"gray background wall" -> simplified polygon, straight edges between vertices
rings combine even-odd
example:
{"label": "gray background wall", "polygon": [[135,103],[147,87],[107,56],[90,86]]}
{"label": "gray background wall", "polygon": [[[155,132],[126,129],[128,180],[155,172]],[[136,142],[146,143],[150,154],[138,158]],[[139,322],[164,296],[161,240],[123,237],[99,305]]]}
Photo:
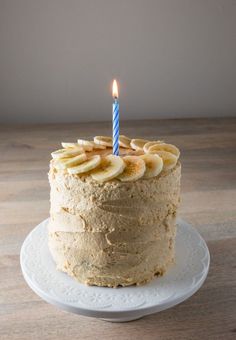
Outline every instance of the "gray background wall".
{"label": "gray background wall", "polygon": [[79,0],[0,0],[0,122],[51,122],[111,120],[111,81],[116,76],[120,84],[121,119],[196,116],[231,116],[236,114],[236,1],[231,0]]}

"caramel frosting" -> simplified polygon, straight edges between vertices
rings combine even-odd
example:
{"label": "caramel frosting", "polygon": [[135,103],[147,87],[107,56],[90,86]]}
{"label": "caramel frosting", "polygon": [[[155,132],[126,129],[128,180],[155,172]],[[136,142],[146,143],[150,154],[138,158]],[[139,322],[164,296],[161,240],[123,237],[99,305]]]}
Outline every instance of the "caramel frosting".
{"label": "caramel frosting", "polygon": [[[138,163],[142,156],[150,153],[144,151],[144,146],[151,141],[135,140],[122,139],[121,160],[130,155],[136,158],[131,170],[128,160],[120,174],[109,180],[101,181],[94,178],[91,170],[77,174],[69,172],[67,167],[56,167],[57,158],[53,159],[50,166],[49,177],[51,188],[50,201],[51,199],[50,220],[48,227],[49,235],[49,248],[59,270],[63,271],[82,283],[92,285],[113,287],[144,283],[149,281],[156,275],[162,275],[174,261],[175,254],[174,249],[176,226],[176,215],[180,198],[180,187],[181,165],[177,160],[174,166],[160,168],[159,159],[154,158],[155,164],[151,171],[150,177],[145,177],[146,170],[141,167],[142,162]],[[91,145],[92,150],[81,153],[91,153],[90,157],[95,156],[106,157],[111,155],[111,149],[109,139],[100,145],[105,147],[97,150]],[[150,145],[155,152],[171,152],[178,159],[180,153],[167,144],[162,150],[154,145],[163,144],[159,142]],[[138,178],[129,180],[130,176],[134,178],[141,169],[143,174]],[[100,177],[107,171],[104,164],[104,168],[100,168]],[[80,153],[76,156],[62,157],[68,160],[82,154]],[[70,148],[77,148],[77,146],[66,146],[66,150]],[[79,167],[83,162],[71,167]],[[101,140],[95,138],[94,143]],[[122,173],[126,180],[122,180]],[[156,166],[159,166],[158,172]]]}

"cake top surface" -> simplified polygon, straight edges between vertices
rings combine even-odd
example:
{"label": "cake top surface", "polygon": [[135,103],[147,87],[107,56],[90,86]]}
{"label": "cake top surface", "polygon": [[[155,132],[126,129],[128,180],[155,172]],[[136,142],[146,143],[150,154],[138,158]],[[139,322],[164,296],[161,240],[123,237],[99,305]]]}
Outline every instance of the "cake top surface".
{"label": "cake top surface", "polygon": [[130,182],[135,181],[141,178],[149,179],[157,176],[163,171],[169,170],[175,167],[180,155],[179,149],[175,146],[159,140],[153,141],[142,139],[131,139],[123,135],[119,136],[119,156],[113,155],[112,142],[112,137],[100,136],[95,136],[93,141],[78,139],[76,143],[61,143],[63,148],[55,151],[51,153],[52,157],[51,164],[52,168],[58,171],[63,170],[70,174],[75,176],[86,175],[90,176],[96,181],[101,182],[105,182],[113,179],[117,179],[123,182]]}

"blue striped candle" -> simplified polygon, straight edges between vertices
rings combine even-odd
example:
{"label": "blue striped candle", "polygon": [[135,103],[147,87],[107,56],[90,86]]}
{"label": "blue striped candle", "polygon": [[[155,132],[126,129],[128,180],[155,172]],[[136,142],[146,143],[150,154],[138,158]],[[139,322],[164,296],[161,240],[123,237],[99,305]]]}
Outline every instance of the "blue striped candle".
{"label": "blue striped candle", "polygon": [[113,83],[113,96],[114,100],[113,105],[113,154],[118,156],[119,154],[119,109],[118,92],[118,88],[116,80],[114,80]]}

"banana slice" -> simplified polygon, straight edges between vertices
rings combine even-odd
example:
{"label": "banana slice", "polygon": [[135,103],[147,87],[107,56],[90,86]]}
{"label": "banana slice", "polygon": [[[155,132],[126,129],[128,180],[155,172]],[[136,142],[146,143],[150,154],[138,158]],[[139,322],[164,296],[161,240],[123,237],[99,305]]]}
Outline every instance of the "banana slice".
{"label": "banana slice", "polygon": [[163,168],[163,161],[161,157],[159,155],[155,154],[146,154],[139,157],[144,160],[146,166],[146,170],[143,176],[145,178],[151,178],[156,176],[159,175]]}
{"label": "banana slice", "polygon": [[94,143],[91,141],[86,140],[82,139],[78,139],[77,141],[78,145],[82,146],[83,147],[85,151],[92,151],[94,147]]}
{"label": "banana slice", "polygon": [[144,160],[142,159],[138,156],[125,156],[123,159],[126,165],[124,170],[118,177],[118,179],[124,182],[134,181],[139,179],[140,178],[144,175],[146,168]]}
{"label": "banana slice", "polygon": [[136,150],[143,150],[143,146],[150,141],[142,139],[132,139],[130,143],[131,147]]}
{"label": "banana slice", "polygon": [[59,160],[55,163],[55,168],[58,169],[64,169],[68,168],[73,167],[80,164],[81,163],[85,162],[87,159],[87,157],[85,153],[83,153],[71,158]]}
{"label": "banana slice", "polygon": [[127,155],[134,150],[126,148],[120,146],[119,149],[119,156],[120,156],[122,157]]}
{"label": "banana slice", "polygon": [[80,145],[84,148],[85,147],[89,147],[93,149],[100,149],[98,150],[106,149],[106,146],[102,145],[100,145],[93,142],[95,141],[89,141],[81,139],[77,139],[79,140],[77,141],[79,145]]}
{"label": "banana slice", "polygon": [[159,141],[153,141],[146,143],[143,147],[144,152],[147,153],[149,148],[154,145],[162,143],[163,143],[165,142],[161,141],[157,140]]}
{"label": "banana slice", "polygon": [[93,147],[89,145],[84,145],[77,143],[63,142],[61,143],[64,148],[82,147],[84,151],[92,151],[93,149]]}
{"label": "banana slice", "polygon": [[110,180],[116,177],[123,172],[124,168],[125,168],[125,164],[122,158],[118,156],[113,155],[109,155],[101,159],[101,161],[100,166],[91,173],[92,178],[95,180],[102,182]]}
{"label": "banana slice", "polygon": [[104,145],[94,143],[96,142],[91,141],[89,142],[93,143],[93,148],[96,150],[105,150],[106,148],[106,146]]}
{"label": "banana slice", "polygon": [[94,143],[99,145],[108,146],[106,147],[111,147],[113,146],[113,142],[112,137],[102,136],[95,136],[94,139]]}
{"label": "banana slice", "polygon": [[120,135],[119,138],[119,145],[124,148],[130,148],[130,145],[131,139],[123,135]]}
{"label": "banana slice", "polygon": [[137,156],[144,155],[144,151],[140,149],[141,150],[135,150],[131,149],[129,150],[125,149],[127,150],[126,155],[132,155]]}
{"label": "banana slice", "polygon": [[62,142],[61,144],[63,148],[70,148],[79,146],[78,143],[68,142]]}
{"label": "banana slice", "polygon": [[54,159],[50,162],[52,162],[54,168],[58,170],[61,169],[62,169],[62,167],[61,163],[64,163],[68,161],[70,159],[68,158],[62,158],[58,159]]}
{"label": "banana slice", "polygon": [[74,167],[68,168],[68,172],[71,174],[79,174],[87,172],[92,170],[96,168],[101,162],[101,158],[99,155],[96,155],[92,156],[84,162],[83,163],[79,165]]}
{"label": "banana slice", "polygon": [[156,154],[157,154],[162,158],[163,162],[163,170],[169,170],[175,167],[178,160],[178,158],[172,153],[165,151],[157,151]]}
{"label": "banana slice", "polygon": [[58,149],[60,150],[53,151],[51,154],[52,158],[55,159],[63,158],[65,157],[64,154],[66,150],[64,149]]}
{"label": "banana slice", "polygon": [[63,149],[57,150],[51,153],[52,158],[55,159],[65,158],[72,157],[76,156],[82,153],[84,153],[84,149],[81,147],[75,147],[73,148]]}
{"label": "banana slice", "polygon": [[180,155],[180,152],[178,148],[171,144],[160,143],[149,147],[148,152],[149,153],[156,153],[158,151],[164,151],[174,154],[178,159]]}
{"label": "banana slice", "polygon": [[84,146],[85,145],[93,147],[93,142],[86,140],[82,139],[78,139],[77,142],[79,145]]}

